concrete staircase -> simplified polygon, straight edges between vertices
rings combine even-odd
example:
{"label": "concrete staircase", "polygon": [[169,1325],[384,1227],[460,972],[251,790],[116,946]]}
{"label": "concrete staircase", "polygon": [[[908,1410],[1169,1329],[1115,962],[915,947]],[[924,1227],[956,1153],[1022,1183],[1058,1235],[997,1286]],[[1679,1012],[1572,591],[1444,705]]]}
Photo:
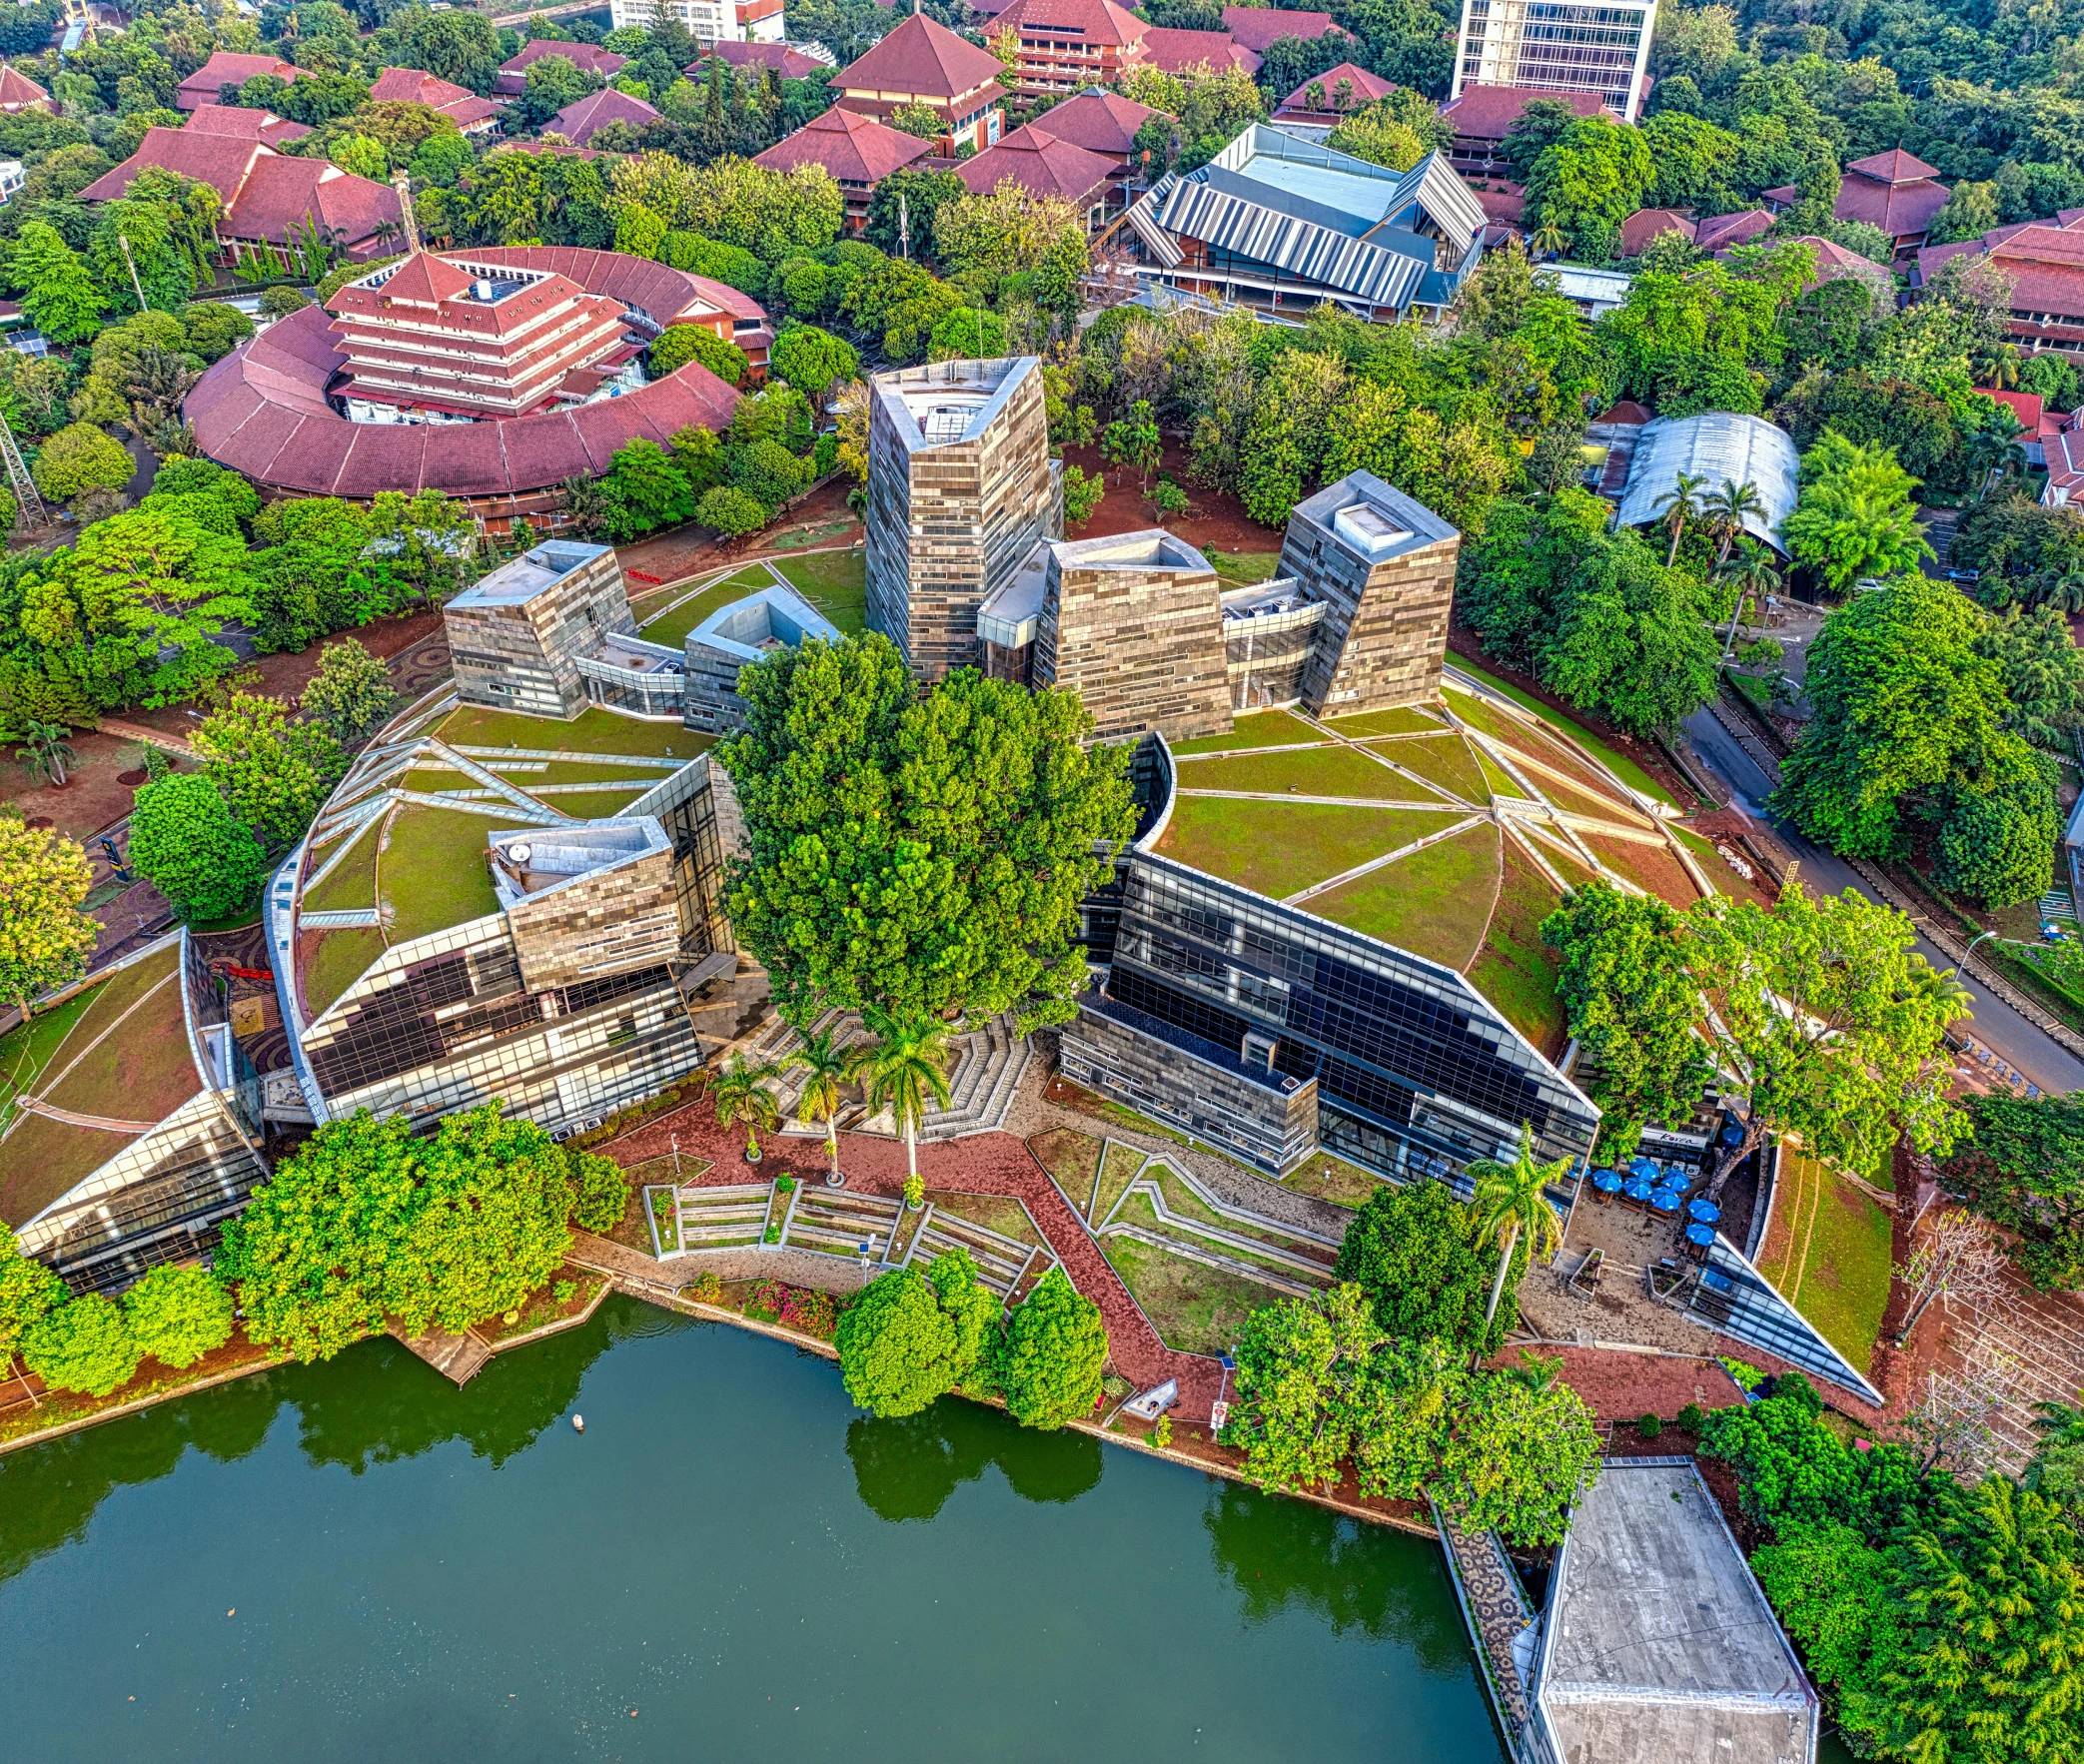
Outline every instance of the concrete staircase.
{"label": "concrete staircase", "polygon": [[[1030,1043],[1015,1036],[1009,1019],[1001,1018],[953,1040],[954,1060],[949,1076],[950,1102],[946,1110],[930,1110],[917,1135],[922,1142],[947,1140],[1001,1128],[1031,1056]],[[802,1038],[778,1019],[746,1049],[749,1059],[778,1065],[802,1043]],[[837,1124],[845,1130],[895,1134],[889,1112],[870,1118],[857,1093],[842,1104]],[[868,1039],[859,1017],[832,1011],[812,1025],[812,1032],[830,1028],[839,1047],[849,1048]],[[802,1085],[799,1073],[785,1070],[769,1083],[786,1123],[793,1125]]]}

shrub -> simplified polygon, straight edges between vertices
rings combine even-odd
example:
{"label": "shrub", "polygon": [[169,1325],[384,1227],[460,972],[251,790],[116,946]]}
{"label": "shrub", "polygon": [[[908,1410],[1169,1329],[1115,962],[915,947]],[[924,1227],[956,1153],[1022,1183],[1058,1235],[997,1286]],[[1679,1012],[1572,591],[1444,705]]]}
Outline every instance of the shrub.
{"label": "shrub", "polygon": [[575,1197],[572,1218],[581,1229],[598,1234],[612,1230],[623,1218],[627,1209],[629,1189],[626,1177],[620,1167],[609,1158],[582,1152],[571,1153],[567,1151],[571,1167]]}
{"label": "shrub", "polygon": [[1663,1423],[1654,1412],[1645,1412],[1637,1419],[1636,1428],[1639,1437],[1645,1440],[1655,1439],[1661,1432]]}
{"label": "shrub", "polygon": [[925,1191],[924,1180],[916,1175],[907,1176],[903,1189],[903,1197],[906,1207],[915,1210],[924,1205]]}
{"label": "shrub", "polygon": [[139,873],[156,885],[189,920],[222,920],[244,910],[253,903],[266,870],[266,861],[250,830],[235,819],[216,785],[200,774],[175,774],[140,788],[134,800],[130,856]]}
{"label": "shrub", "polygon": [[1705,1425],[1706,1415],[1697,1403],[1687,1403],[1679,1412],[1675,1422],[1681,1429],[1698,1436]]}
{"label": "shrub", "polygon": [[100,429],[88,423],[75,423],[61,430],[41,444],[33,473],[38,489],[54,500],[67,500],[91,488],[119,489],[128,483],[136,468],[128,451]]}
{"label": "shrub", "polygon": [[774,1186],[777,1195],[785,1197],[793,1193],[796,1187],[795,1179],[785,1174],[776,1178]]}
{"label": "shrub", "polygon": [[568,1304],[575,1295],[577,1290],[574,1281],[562,1280],[552,1284],[551,1295],[553,1303],[559,1306]]}
{"label": "shrub", "polygon": [[1740,1360],[1727,1356],[1718,1356],[1719,1362],[1741,1389],[1747,1393],[1757,1389],[1765,1381],[1765,1375],[1760,1369]]}
{"label": "shrub", "polygon": [[128,1320],[116,1304],[96,1294],[73,1300],[32,1324],[24,1333],[21,1351],[26,1364],[52,1388],[73,1390],[100,1397],[131,1381],[142,1355]]}
{"label": "shrub", "polygon": [[720,1278],[713,1272],[704,1272],[696,1277],[684,1290],[687,1297],[696,1303],[714,1305],[720,1301],[722,1288]]}
{"label": "shrub", "polygon": [[1173,1437],[1172,1417],[1168,1412],[1160,1416],[1151,1433],[1151,1442],[1160,1449],[1166,1449],[1171,1446]]}
{"label": "shrub", "polygon": [[279,286],[268,289],[261,295],[260,308],[263,315],[275,319],[286,317],[313,304],[311,300],[295,287]]}
{"label": "shrub", "polygon": [[123,1309],[140,1352],[175,1368],[185,1368],[224,1343],[233,1332],[234,1309],[230,1293],[215,1275],[205,1269],[164,1266],[153,1269],[124,1296]]}
{"label": "shrub", "polygon": [[768,513],[761,503],[742,489],[727,485],[718,485],[706,491],[695,507],[695,521],[727,537],[733,537],[757,531],[767,523]]}
{"label": "shrub", "polygon": [[745,1304],[745,1315],[756,1321],[775,1323],[827,1339],[834,1333],[838,1319],[838,1307],[832,1296],[820,1290],[793,1287],[771,1278],[756,1283]]}
{"label": "shrub", "polygon": [[649,347],[650,372],[658,378],[675,372],[690,362],[696,362],[735,389],[740,385],[749,369],[749,359],[743,351],[705,328],[694,325],[678,325],[667,328]]}

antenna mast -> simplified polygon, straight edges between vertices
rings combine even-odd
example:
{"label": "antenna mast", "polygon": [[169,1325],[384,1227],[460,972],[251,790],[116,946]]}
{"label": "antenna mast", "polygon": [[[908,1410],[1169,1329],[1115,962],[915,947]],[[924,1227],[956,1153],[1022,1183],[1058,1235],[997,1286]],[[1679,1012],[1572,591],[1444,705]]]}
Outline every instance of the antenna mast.
{"label": "antenna mast", "polygon": [[401,219],[408,257],[418,254],[422,249],[410,192],[410,179],[407,172],[402,169],[395,173],[391,181],[401,203]]}
{"label": "antenna mast", "polygon": [[0,415],[0,452],[4,457],[10,483],[17,501],[18,516],[26,529],[40,528],[49,524],[49,513],[26,467],[4,415]]}

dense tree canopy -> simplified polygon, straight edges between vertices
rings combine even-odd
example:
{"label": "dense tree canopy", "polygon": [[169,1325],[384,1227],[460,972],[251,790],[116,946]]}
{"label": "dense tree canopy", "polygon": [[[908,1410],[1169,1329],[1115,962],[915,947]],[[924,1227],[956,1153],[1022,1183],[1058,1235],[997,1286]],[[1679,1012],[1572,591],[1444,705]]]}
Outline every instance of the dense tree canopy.
{"label": "dense tree canopy", "polygon": [[1369,1298],[1377,1323],[1387,1334],[1402,1339],[1436,1338],[1469,1350],[1488,1351],[1496,1349],[1514,1313],[1513,1299],[1527,1260],[1524,1247],[1518,1252],[1496,1320],[1486,1326],[1486,1308],[1497,1260],[1493,1249],[1479,1241],[1473,1212],[1442,1183],[1425,1181],[1376,1189],[1346,1232],[1336,1267],[1341,1280],[1354,1283]]}
{"label": "dense tree canopy", "polygon": [[968,1253],[958,1249],[941,1253],[924,1273],[912,1268],[889,1270],[875,1277],[840,1318],[835,1338],[845,1385],[855,1403],[883,1419],[917,1413],[973,1375],[986,1348],[999,1304],[991,1291],[978,1283]]}

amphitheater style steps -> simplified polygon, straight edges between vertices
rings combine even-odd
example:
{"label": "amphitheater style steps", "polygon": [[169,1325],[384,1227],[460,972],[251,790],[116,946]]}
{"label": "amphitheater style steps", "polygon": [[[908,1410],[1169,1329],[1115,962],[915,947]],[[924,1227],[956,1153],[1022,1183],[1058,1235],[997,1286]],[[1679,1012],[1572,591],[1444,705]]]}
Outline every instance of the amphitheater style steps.
{"label": "amphitheater style steps", "polygon": [[[990,1020],[982,1029],[954,1038],[949,1107],[929,1110],[916,1135],[921,1142],[949,1140],[1002,1127],[1030,1057],[1030,1044],[1014,1035],[1009,1019]],[[747,1049],[748,1059],[778,1066],[801,1045],[803,1038],[778,1020]],[[857,1097],[844,1102],[837,1121],[840,1129],[892,1135],[895,1129],[887,1111],[870,1118]],[[842,1050],[868,1039],[858,1016],[833,1011],[812,1024],[812,1032],[829,1029]],[[783,1070],[768,1082],[786,1123],[794,1123],[803,1086],[800,1073]]]}

